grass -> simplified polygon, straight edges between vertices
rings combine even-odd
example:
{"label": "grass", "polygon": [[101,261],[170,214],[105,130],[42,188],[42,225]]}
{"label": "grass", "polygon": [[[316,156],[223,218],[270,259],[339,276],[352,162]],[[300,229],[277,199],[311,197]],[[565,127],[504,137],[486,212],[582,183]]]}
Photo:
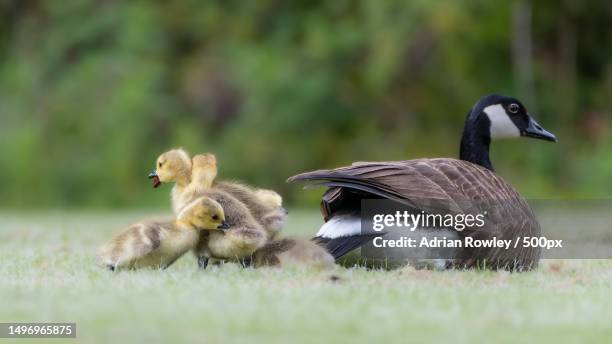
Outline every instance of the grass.
{"label": "grass", "polygon": [[[145,270],[129,272],[111,273],[94,265],[94,250],[114,231],[143,217],[143,213],[80,213],[46,212],[42,213],[0,213],[0,322],[27,322],[38,321],[77,322],[77,342],[131,342],[166,343],[173,342],[240,343],[331,342],[452,342],[456,343],[541,341],[554,343],[575,342],[605,342],[612,337],[612,260],[565,260],[545,261],[537,271],[519,274],[485,271],[427,271],[408,268],[390,271],[338,268],[332,271],[305,270],[243,269],[232,263],[197,272],[193,256],[187,255],[166,271]],[[287,234],[305,236],[313,234],[321,221],[317,213],[292,211]],[[17,343],[38,342],[42,340],[18,339]]]}

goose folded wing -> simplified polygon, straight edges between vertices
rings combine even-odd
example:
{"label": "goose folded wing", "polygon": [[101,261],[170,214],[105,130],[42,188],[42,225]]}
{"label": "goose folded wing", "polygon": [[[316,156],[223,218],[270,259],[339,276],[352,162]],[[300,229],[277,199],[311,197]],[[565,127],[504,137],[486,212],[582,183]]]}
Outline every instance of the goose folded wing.
{"label": "goose folded wing", "polygon": [[[329,170],[321,170],[299,174],[288,179],[289,182],[303,181],[310,182],[311,186],[323,185],[329,187],[322,199],[322,211],[326,221],[332,216],[339,203],[346,202],[346,198],[382,198],[397,201],[416,210],[439,214],[478,214],[487,213],[487,222],[490,226],[489,235],[509,234],[506,228],[518,226],[516,215],[522,214],[521,218],[534,219],[533,213],[527,203],[513,188],[494,173],[480,166],[464,161],[453,159],[440,158],[438,159],[421,159],[387,162],[356,162],[350,166]],[[472,230],[466,229],[461,235],[471,235]]]}
{"label": "goose folded wing", "polygon": [[414,209],[437,213],[444,212],[458,213],[466,209],[466,196],[458,189],[453,180],[440,171],[440,167],[430,164],[425,160],[411,160],[409,161],[385,162],[359,162],[349,166],[331,170],[321,170],[299,174],[288,179],[289,182],[302,181],[310,182],[313,186],[322,185],[330,188],[323,199],[332,202],[337,199],[341,192],[338,188],[345,188],[362,191],[367,195],[372,195],[396,201],[409,206]]}

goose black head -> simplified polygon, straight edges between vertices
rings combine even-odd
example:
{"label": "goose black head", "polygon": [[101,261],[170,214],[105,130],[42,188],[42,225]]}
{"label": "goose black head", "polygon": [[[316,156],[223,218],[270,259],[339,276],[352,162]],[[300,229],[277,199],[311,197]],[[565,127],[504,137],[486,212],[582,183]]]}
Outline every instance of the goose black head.
{"label": "goose black head", "polygon": [[523,104],[517,99],[496,94],[492,94],[483,97],[477,102],[468,114],[461,143],[460,158],[493,170],[489,157],[489,147],[491,140],[507,138],[527,137],[556,142],[555,135],[542,128],[530,115]]}
{"label": "goose black head", "polygon": [[480,133],[489,136],[491,140],[518,137],[528,137],[556,142],[555,135],[542,128],[530,115],[524,105],[518,100],[514,98],[493,94],[481,98],[472,110],[470,117],[475,116],[474,120],[484,122],[488,125],[480,126],[480,128],[488,127],[488,132]]}

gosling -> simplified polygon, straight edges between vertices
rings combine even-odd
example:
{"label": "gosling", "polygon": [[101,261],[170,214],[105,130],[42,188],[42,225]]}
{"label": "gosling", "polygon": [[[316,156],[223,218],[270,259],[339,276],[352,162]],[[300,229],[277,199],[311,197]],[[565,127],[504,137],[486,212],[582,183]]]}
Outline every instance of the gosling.
{"label": "gosling", "polygon": [[282,197],[277,193],[271,190],[263,189],[255,189],[249,186],[236,182],[219,181],[213,184],[213,188],[226,192],[232,195],[245,205],[253,215],[253,216],[266,230],[268,240],[274,239],[282,229],[287,217],[287,212],[282,206]]}
{"label": "gosling", "polygon": [[334,267],[334,258],[326,249],[311,241],[302,239],[284,238],[269,242],[261,248],[254,252],[252,259],[252,263],[255,268],[266,267],[279,267],[284,268],[288,267],[303,266],[313,267],[323,269]]}
{"label": "gosling", "polygon": [[198,265],[201,269],[205,269],[208,265],[209,259],[237,261],[245,265],[245,263],[257,249],[263,247],[267,240],[267,234],[265,230],[261,225],[253,216],[247,207],[235,197],[229,193],[215,189],[203,191],[201,195],[212,199],[219,203],[223,207],[228,228],[225,232],[211,231],[201,235],[199,241],[194,250],[194,254],[198,260]]}
{"label": "gosling", "polygon": [[135,269],[144,268],[165,269],[171,265],[186,252],[193,249],[197,244],[200,237],[199,233],[202,229],[217,232],[228,228],[223,207],[217,202],[207,197],[201,197],[194,201],[184,209],[174,221],[145,221],[131,225],[117,235],[109,242],[102,246],[97,256],[97,263],[108,268],[113,271],[121,269]]}
{"label": "gosling", "polygon": [[198,154],[191,159],[184,149],[174,149],[159,155],[156,164],[156,170],[150,173],[149,177],[153,182],[153,187],[157,188],[162,182],[174,182],[175,184],[172,190],[172,208],[176,215],[189,201],[202,192],[208,189],[216,189],[229,193],[246,205],[257,221],[265,228],[268,240],[274,238],[281,230],[286,220],[287,212],[282,206],[282,197],[274,191],[263,189],[255,189],[237,182],[219,182],[215,181],[217,174],[217,165],[215,156],[211,154]]}
{"label": "gosling", "polygon": [[174,182],[175,184],[171,192],[172,208],[174,213],[177,214],[193,199],[192,195],[211,187],[217,173],[216,159],[214,155],[210,154],[198,155],[191,159],[186,151],[182,149],[174,149],[160,155],[156,162],[156,170],[150,173],[149,176],[153,183],[153,187],[156,188],[163,182]]}

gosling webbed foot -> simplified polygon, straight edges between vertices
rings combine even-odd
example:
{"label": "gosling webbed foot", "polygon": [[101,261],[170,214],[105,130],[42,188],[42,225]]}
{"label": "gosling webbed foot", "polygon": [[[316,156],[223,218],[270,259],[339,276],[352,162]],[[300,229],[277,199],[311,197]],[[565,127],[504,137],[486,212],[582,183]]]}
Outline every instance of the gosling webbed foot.
{"label": "gosling webbed foot", "polygon": [[204,270],[207,268],[209,262],[209,258],[204,256],[200,256],[198,259],[198,268]]}
{"label": "gosling webbed foot", "polygon": [[247,258],[242,258],[238,259],[239,262],[243,268],[245,268],[250,267],[251,263],[251,257],[245,257]]}

